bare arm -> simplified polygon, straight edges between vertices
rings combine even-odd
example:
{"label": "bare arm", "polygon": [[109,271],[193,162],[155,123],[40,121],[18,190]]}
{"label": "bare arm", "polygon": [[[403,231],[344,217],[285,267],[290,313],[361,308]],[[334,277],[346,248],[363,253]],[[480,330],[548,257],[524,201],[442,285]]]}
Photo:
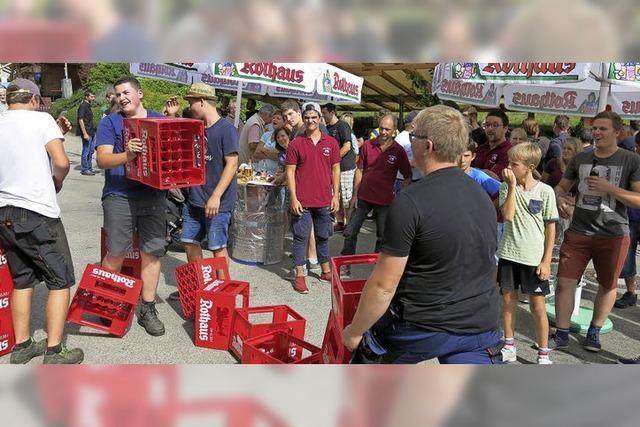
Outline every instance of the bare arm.
{"label": "bare arm", "polygon": [[64,149],[63,141],[60,139],[55,139],[48,142],[45,146],[52,163],[54,185],[57,193],[61,190],[63,182],[69,171],[70,167],[70,163],[68,158]]}
{"label": "bare arm", "polygon": [[407,262],[408,257],[395,257],[384,254],[381,254],[379,260],[365,285],[355,314],[351,324],[343,331],[343,341],[348,349],[352,350],[356,348],[364,332],[371,328],[374,324],[387,310],[391,302],[403,273]]}
{"label": "bare arm", "polygon": [[337,212],[339,209],[340,203],[339,205],[340,189],[340,163],[335,163],[332,167],[332,179],[333,195],[331,205],[332,203],[331,210],[333,212]]}
{"label": "bare arm", "polygon": [[545,222],[545,229],[544,250],[543,257],[537,269],[537,274],[541,280],[548,280],[550,275],[550,271],[552,255],[555,240],[556,226],[556,222]]}
{"label": "bare arm", "polygon": [[295,165],[286,165],[285,169],[287,184],[289,190],[291,209],[293,214],[298,216],[302,215],[303,208],[297,198],[296,191],[295,174],[297,166]]}
{"label": "bare arm", "polygon": [[209,218],[218,215],[222,196],[229,186],[237,171],[238,167],[238,153],[232,153],[225,156],[225,165],[220,178],[216,186],[205,207],[205,216]]}
{"label": "bare arm", "polygon": [[[640,181],[635,181],[631,183],[631,190],[626,190],[613,185],[603,178],[588,177],[586,180],[589,184],[591,189],[598,191],[603,191],[608,193],[615,197],[618,201],[631,208],[640,208]],[[592,182],[597,182],[597,185],[593,185]]]}
{"label": "bare arm", "polygon": [[256,150],[254,154],[254,160],[261,160],[268,159],[272,160],[277,161],[279,153],[277,150],[267,148],[262,140],[260,141],[257,146]]}
{"label": "bare arm", "polygon": [[342,159],[352,148],[351,147],[351,141],[349,140],[343,142],[340,149],[340,155]]}
{"label": "bare arm", "polygon": [[84,139],[88,139],[89,137],[88,133],[87,133],[84,121],[85,120],[81,118],[78,120],[79,126],[80,128]]}
{"label": "bare arm", "polygon": [[[122,153],[113,153],[113,145],[101,145],[97,147],[97,154],[96,159],[98,167],[102,169],[111,169],[125,164],[134,159],[137,155],[132,146]],[[141,141],[140,143],[140,151],[141,149]],[[134,141],[133,138],[130,142]]]}

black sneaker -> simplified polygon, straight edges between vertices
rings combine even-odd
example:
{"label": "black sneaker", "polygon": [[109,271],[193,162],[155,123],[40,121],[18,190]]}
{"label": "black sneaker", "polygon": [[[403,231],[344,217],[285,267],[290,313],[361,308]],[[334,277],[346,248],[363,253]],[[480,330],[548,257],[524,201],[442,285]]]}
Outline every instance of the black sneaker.
{"label": "black sneaker", "polygon": [[632,294],[628,292],[626,292],[615,302],[614,307],[622,309],[637,305],[637,296],[636,294]]}
{"label": "black sneaker", "polygon": [[568,335],[566,339],[561,338],[556,334],[552,334],[549,338],[548,346],[550,350],[568,348],[569,344],[569,340]]}
{"label": "black sneaker", "polygon": [[80,364],[84,359],[84,353],[80,348],[76,348],[68,350],[64,344],[61,344],[61,351],[57,353],[53,352],[46,352],[44,358],[44,364]]}
{"label": "black sneaker", "polygon": [[23,348],[16,348],[15,346],[11,353],[10,360],[10,364],[25,364],[35,357],[41,356],[46,353],[47,345],[47,338],[37,342],[31,337],[29,337],[30,342],[28,346]]}
{"label": "black sneaker", "polygon": [[169,295],[167,299],[173,301],[179,301],[180,299],[179,291],[174,291]]}
{"label": "black sneaker", "polygon": [[157,315],[157,311],[154,303],[149,303],[141,302],[140,306],[140,310],[138,316],[138,321],[139,325],[143,326],[148,334],[155,336],[162,336],[165,332],[165,328],[163,323],[159,319]]}
{"label": "black sneaker", "polygon": [[592,352],[598,352],[600,351],[602,347],[599,338],[599,334],[597,333],[588,333],[584,342],[583,347],[586,350]]}
{"label": "black sneaker", "polygon": [[640,356],[638,356],[634,358],[620,358],[618,361],[619,364],[640,364]]}

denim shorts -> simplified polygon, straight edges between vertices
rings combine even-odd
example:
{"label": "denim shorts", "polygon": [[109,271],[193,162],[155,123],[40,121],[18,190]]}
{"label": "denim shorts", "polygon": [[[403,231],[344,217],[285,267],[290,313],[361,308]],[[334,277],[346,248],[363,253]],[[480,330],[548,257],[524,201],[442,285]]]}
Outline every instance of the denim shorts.
{"label": "denim shorts", "polygon": [[58,290],[72,287],[75,283],[72,260],[63,224],[59,218],[49,218],[32,211],[22,208],[9,206],[0,208],[0,243],[4,248],[13,279],[15,289],[25,289],[30,288],[43,281],[50,290]]}
{"label": "denim shorts", "polygon": [[228,233],[231,217],[231,212],[220,212],[215,216],[210,218],[206,218],[204,209],[190,204],[187,204],[183,210],[183,218],[181,242],[189,244],[201,244],[205,237],[208,243],[208,249],[213,251],[228,247]]}

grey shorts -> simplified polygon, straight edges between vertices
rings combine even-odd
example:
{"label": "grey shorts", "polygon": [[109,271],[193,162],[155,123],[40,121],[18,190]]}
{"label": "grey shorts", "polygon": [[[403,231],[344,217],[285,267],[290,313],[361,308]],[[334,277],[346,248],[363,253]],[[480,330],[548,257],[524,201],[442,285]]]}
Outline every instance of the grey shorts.
{"label": "grey shorts", "polygon": [[107,248],[109,255],[118,257],[123,256],[131,251],[133,247],[133,234],[138,234],[140,241],[140,250],[144,253],[160,257],[164,255],[167,243],[166,236],[167,231],[166,224],[166,198],[157,196],[137,199],[130,199],[115,195],[110,195],[102,200],[104,216],[104,227],[107,233]]}

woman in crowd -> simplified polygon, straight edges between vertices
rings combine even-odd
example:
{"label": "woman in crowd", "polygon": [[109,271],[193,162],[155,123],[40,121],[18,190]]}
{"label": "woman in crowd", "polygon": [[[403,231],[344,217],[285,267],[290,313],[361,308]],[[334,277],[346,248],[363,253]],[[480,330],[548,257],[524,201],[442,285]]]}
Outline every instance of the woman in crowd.
{"label": "woman in crowd", "polygon": [[261,136],[261,140],[257,146],[254,154],[254,158],[257,162],[256,170],[266,173],[271,176],[275,175],[278,169],[278,157],[281,152],[277,149],[276,138],[276,131],[284,127],[285,123],[285,118],[283,112],[277,109],[274,113],[271,124],[273,125],[273,131],[267,131]]}
{"label": "woman in crowd", "polygon": [[528,141],[527,133],[526,133],[525,129],[521,128],[516,128],[511,131],[511,136],[510,140],[513,147],[514,146],[524,142]]}
{"label": "woman in crowd", "polygon": [[562,154],[560,159],[551,159],[546,165],[542,177],[542,181],[554,188],[560,181],[569,163],[577,153],[581,152],[583,148],[582,142],[579,138],[570,137],[565,140],[562,149]]}

